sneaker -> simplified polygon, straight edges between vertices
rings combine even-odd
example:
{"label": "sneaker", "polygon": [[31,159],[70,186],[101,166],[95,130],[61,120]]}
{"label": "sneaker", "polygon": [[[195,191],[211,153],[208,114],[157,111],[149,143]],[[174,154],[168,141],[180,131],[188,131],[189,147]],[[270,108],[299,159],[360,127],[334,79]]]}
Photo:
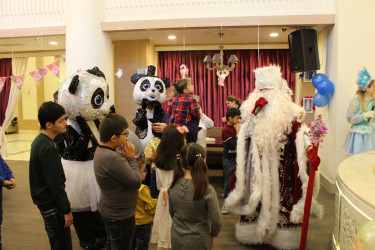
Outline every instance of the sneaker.
{"label": "sneaker", "polygon": [[229,212],[224,206],[223,204],[221,212],[223,214],[229,214]]}

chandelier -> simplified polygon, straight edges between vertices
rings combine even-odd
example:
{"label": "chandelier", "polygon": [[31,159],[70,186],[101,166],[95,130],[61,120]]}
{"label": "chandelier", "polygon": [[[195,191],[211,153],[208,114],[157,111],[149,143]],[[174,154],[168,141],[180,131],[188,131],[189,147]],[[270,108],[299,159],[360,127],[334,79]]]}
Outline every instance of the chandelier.
{"label": "chandelier", "polygon": [[[230,66],[224,65],[223,60],[223,50],[224,46],[222,44],[224,33],[220,32],[219,34],[218,32],[220,39],[220,47],[219,45],[220,50],[220,54],[215,54],[213,58],[207,54],[203,61],[205,64],[206,62],[206,68],[210,70],[216,70],[216,73],[219,78],[219,85],[223,86],[223,82],[226,76],[228,76],[230,71],[231,71],[235,68],[235,64],[239,61],[236,55],[231,55],[229,59],[228,64],[230,64]],[[213,63],[212,67],[211,68],[210,64]],[[222,81],[220,83],[220,79],[221,77]]]}

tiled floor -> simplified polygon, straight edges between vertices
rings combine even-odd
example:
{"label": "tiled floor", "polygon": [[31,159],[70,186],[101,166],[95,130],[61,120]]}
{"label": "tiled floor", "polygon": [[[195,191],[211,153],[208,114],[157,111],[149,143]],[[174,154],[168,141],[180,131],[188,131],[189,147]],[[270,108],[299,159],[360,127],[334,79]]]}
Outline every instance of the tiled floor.
{"label": "tiled floor", "polygon": [[6,136],[8,152],[8,157],[2,157],[6,160],[13,160],[28,161],[30,156],[30,152],[31,144],[34,139],[40,132],[41,131],[33,130],[21,130],[17,133],[7,134]]}

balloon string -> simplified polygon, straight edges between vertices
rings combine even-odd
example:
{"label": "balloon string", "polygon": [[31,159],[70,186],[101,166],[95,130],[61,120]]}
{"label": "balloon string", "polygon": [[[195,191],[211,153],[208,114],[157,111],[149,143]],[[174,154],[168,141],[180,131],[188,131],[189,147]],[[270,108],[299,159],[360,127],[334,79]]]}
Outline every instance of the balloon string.
{"label": "balloon string", "polygon": [[260,53],[259,54],[260,49],[259,46],[260,48],[260,42],[259,27],[259,20],[258,22],[258,42],[257,40],[258,44],[257,51],[258,55],[257,62],[258,68],[260,66],[259,63],[260,59],[259,61]]}

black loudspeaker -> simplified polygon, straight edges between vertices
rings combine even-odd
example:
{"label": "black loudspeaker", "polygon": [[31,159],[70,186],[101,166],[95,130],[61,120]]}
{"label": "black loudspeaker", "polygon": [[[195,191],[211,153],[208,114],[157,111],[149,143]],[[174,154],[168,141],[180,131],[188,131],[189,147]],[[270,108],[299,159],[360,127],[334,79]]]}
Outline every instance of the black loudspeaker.
{"label": "black loudspeaker", "polygon": [[318,52],[317,39],[317,34],[316,30],[312,29],[301,29],[293,32],[288,35],[289,49],[291,60],[291,68],[292,72],[300,72],[314,70],[320,70],[320,65]]}

